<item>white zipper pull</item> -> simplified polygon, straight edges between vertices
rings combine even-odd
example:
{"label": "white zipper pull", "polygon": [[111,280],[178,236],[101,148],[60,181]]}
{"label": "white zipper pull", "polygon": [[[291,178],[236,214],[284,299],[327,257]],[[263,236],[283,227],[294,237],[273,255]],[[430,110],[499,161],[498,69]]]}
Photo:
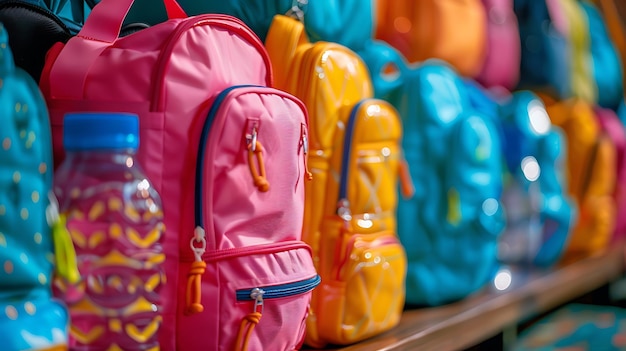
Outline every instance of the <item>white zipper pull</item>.
{"label": "white zipper pull", "polygon": [[307,128],[305,124],[301,124],[301,139],[303,151],[304,162],[305,174],[306,180],[312,180],[313,176],[311,172],[309,171],[308,166],[308,160],[309,144],[307,134]]}
{"label": "white zipper pull", "polygon": [[263,310],[264,303],[263,298],[265,291],[259,288],[253,288],[251,292],[250,297],[255,300],[255,302],[253,312],[258,312],[262,314]]}

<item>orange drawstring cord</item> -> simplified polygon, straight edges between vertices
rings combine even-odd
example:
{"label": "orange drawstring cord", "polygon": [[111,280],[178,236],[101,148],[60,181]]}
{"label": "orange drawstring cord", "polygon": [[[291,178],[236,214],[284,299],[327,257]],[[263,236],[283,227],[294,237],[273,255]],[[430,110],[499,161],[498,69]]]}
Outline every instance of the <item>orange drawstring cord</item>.
{"label": "orange drawstring cord", "polygon": [[308,169],[308,163],[307,158],[308,160],[308,155],[305,154],[304,159],[304,163],[306,180],[311,181],[313,178],[312,172]]}
{"label": "orange drawstring cord", "polygon": [[203,261],[196,261],[192,263],[190,271],[188,273],[187,287],[186,294],[186,314],[193,314],[198,313],[203,311],[203,306],[201,303],[201,278],[205,271],[206,267],[206,263]]}
{"label": "orange drawstring cord", "polygon": [[246,351],[248,348],[248,343],[252,332],[254,328],[259,322],[261,318],[262,314],[259,312],[252,312],[245,317],[242,322],[239,329],[236,341],[235,351]]}
{"label": "orange drawstring cord", "polygon": [[[203,311],[203,306],[201,303],[201,279],[206,269],[206,263],[203,261],[202,256],[206,250],[206,241],[204,228],[196,227],[194,231],[194,235],[190,242],[190,247],[194,254],[195,260],[192,264],[188,273],[188,277],[186,291],[186,303],[185,314],[195,314]],[[200,247],[196,247],[194,243],[200,243]]]}
{"label": "orange drawstring cord", "polygon": [[[250,172],[252,176],[254,181],[254,185],[262,192],[267,192],[270,185],[266,177],[264,162],[262,154],[262,146],[260,142],[253,140],[248,146],[248,161]],[[255,155],[257,161],[259,170],[257,172],[254,162]]]}

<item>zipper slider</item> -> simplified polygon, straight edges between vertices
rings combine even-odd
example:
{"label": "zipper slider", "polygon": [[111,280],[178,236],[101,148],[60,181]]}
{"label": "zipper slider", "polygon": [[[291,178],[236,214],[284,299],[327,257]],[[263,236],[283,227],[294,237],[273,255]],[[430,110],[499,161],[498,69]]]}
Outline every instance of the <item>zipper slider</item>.
{"label": "zipper slider", "polygon": [[351,224],[352,218],[349,202],[347,199],[342,199],[338,202],[337,209],[337,215],[343,220],[343,224],[341,227],[341,233],[352,233],[352,228]]}
{"label": "zipper slider", "polygon": [[349,206],[349,201],[346,199],[341,199],[338,204],[337,209],[337,214],[345,221],[351,221],[352,219],[351,212]]}
{"label": "zipper slider", "polygon": [[309,144],[307,134],[306,125],[302,124],[301,127],[301,139],[303,150],[304,163],[306,180],[312,180],[313,176],[311,172],[309,171],[308,166],[308,162]]}
{"label": "zipper slider", "polygon": [[250,298],[251,298],[256,301],[255,302],[253,312],[258,312],[262,314],[264,305],[263,296],[265,293],[265,291],[259,288],[253,288],[250,294]]}
{"label": "zipper slider", "polygon": [[255,301],[254,310],[243,319],[238,331],[234,351],[244,351],[248,350],[248,343],[254,327],[258,324],[262,316],[263,306],[263,295],[265,291],[259,288],[253,288],[250,293],[250,298]]}

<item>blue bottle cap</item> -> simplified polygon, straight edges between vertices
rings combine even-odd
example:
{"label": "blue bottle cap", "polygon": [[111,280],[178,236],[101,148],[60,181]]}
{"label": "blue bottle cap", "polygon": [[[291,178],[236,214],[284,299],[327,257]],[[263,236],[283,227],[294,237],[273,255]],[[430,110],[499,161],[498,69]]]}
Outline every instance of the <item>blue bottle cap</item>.
{"label": "blue bottle cap", "polygon": [[125,149],[131,149],[136,150],[139,145],[139,121],[137,115],[130,113],[91,112],[87,113],[69,113],[64,116],[64,125],[63,142],[65,150],[72,151],[80,150]]}

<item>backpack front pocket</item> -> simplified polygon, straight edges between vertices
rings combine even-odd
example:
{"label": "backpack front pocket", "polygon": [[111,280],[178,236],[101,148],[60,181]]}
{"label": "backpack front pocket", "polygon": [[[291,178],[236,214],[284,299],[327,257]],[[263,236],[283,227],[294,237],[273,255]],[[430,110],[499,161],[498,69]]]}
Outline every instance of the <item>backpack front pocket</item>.
{"label": "backpack front pocket", "polygon": [[[194,350],[218,350],[222,351],[243,350],[294,350],[300,348],[304,338],[306,318],[308,314],[312,290],[320,283],[320,278],[314,269],[309,246],[300,241],[290,241],[208,252],[205,259],[206,271],[201,277],[203,309],[196,313],[181,314],[178,332],[184,344]],[[181,274],[188,272],[193,262],[181,262]],[[184,301],[179,301],[179,312],[184,310]],[[186,288],[183,284],[178,284],[181,294]]]}
{"label": "backpack front pocket", "polygon": [[323,307],[316,311],[320,333],[333,343],[344,344],[352,343],[380,333],[394,327],[399,321],[404,304],[405,292],[406,258],[404,249],[394,234],[388,232],[365,234],[344,235],[343,243],[337,246],[334,270],[330,273],[334,279],[325,279],[320,286],[320,299],[317,304]]}

